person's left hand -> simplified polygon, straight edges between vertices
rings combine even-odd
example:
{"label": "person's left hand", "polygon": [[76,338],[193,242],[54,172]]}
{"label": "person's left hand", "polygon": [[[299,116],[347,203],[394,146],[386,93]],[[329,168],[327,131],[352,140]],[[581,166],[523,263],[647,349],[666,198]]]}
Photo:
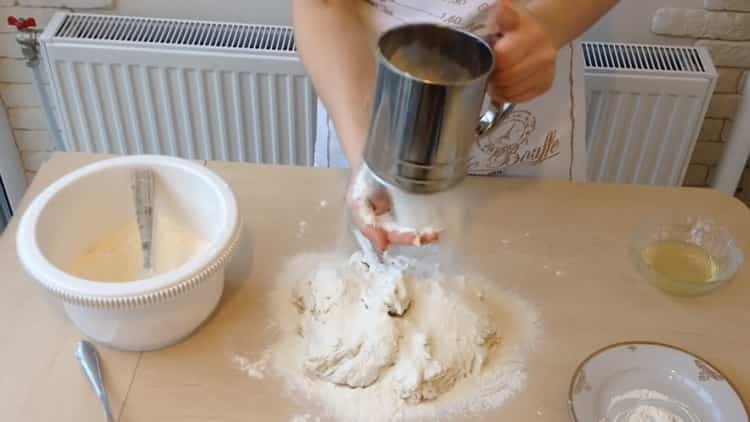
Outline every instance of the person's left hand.
{"label": "person's left hand", "polygon": [[386,190],[377,184],[369,175],[369,170],[363,168],[358,170],[353,170],[353,176],[347,192],[347,203],[351,214],[352,221],[356,227],[372,244],[377,253],[383,253],[391,244],[398,245],[423,245],[438,241],[439,233],[418,234],[412,231],[404,230],[387,230],[376,222],[376,217],[389,213],[391,209],[391,200]]}
{"label": "person's left hand", "polygon": [[495,68],[490,78],[490,94],[495,101],[520,103],[530,100],[543,94],[551,88],[554,80],[558,46],[549,30],[525,8],[513,4],[511,0],[498,0],[492,17],[494,26],[499,37],[494,40],[493,47],[495,58]]}

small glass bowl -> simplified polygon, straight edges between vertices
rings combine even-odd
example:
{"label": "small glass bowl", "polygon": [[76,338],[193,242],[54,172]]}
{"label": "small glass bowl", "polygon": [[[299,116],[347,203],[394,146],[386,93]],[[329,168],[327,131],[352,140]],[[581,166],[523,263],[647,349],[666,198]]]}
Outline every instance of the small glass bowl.
{"label": "small glass bowl", "polygon": [[[637,268],[649,282],[667,293],[678,296],[698,296],[710,293],[734,277],[744,261],[743,253],[737,246],[733,238],[727,229],[710,219],[698,217],[682,217],[650,221],[641,225],[633,235],[632,250]],[[716,269],[708,281],[698,282],[671,278],[653,268],[642,256],[643,250],[657,242],[669,240],[681,241],[701,247],[712,258]]]}

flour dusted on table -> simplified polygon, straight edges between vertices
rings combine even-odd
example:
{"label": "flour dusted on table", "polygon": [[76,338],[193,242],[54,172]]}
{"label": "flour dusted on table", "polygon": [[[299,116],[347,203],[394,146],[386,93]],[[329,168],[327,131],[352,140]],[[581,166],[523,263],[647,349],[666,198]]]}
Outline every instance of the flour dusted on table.
{"label": "flour dusted on table", "polygon": [[459,413],[476,412],[499,406],[523,387],[526,377],[525,358],[539,329],[535,311],[516,295],[480,278],[443,275],[437,265],[402,257],[386,257],[384,264],[366,262],[360,252],[350,256],[315,254],[301,255],[290,259],[276,284],[272,308],[279,325],[279,339],[272,349],[272,367],[285,378],[293,390],[319,403],[332,416],[348,421],[438,419]]}
{"label": "flour dusted on table", "polygon": [[232,357],[232,362],[243,372],[249,377],[257,379],[263,379],[271,357],[270,350],[266,349],[262,354],[260,358],[254,361],[245,356],[238,354],[234,354]]}

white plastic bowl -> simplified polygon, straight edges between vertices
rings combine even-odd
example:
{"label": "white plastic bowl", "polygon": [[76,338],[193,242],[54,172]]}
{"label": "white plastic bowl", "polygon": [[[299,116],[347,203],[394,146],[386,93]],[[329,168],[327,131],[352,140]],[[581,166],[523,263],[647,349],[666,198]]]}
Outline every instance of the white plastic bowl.
{"label": "white plastic bowl", "polygon": [[[223,292],[225,267],[233,251],[240,233],[240,221],[235,199],[228,185],[218,176],[205,167],[186,160],[160,156],[128,156],[101,161],[79,169],[56,181],[35,198],[21,219],[17,235],[17,247],[20,260],[27,272],[47,290],[62,301],[67,315],[85,335],[95,341],[118,349],[134,351],[153,350],[171,345],[192,333],[214,310]],[[175,269],[136,281],[120,282],[100,282],[82,279],[62,270],[72,258],[80,255],[103,237],[135,219],[135,208],[131,186],[133,169],[150,167],[155,173],[154,207],[194,231],[207,242],[192,257]]]}

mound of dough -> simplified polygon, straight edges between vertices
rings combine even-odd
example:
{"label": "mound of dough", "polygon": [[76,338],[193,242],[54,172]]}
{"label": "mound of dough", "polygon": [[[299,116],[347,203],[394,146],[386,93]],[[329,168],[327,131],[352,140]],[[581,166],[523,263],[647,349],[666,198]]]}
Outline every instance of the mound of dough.
{"label": "mound of dough", "polygon": [[392,366],[397,356],[399,335],[398,328],[391,315],[401,315],[408,308],[409,300],[400,271],[382,271],[377,274],[360,260],[354,259],[339,268],[322,264],[303,288],[295,301],[305,316],[300,331],[305,340],[305,354],[303,366],[309,376],[337,384],[358,388],[366,387],[378,380],[383,369]]}
{"label": "mound of dough", "polygon": [[355,388],[365,388],[383,379],[402,401],[413,404],[435,399],[452,388],[455,383],[471,374],[479,374],[491,350],[499,341],[481,293],[460,288],[460,281],[444,283],[410,270],[410,263],[394,260],[372,265],[365,262],[359,253],[346,262],[321,262],[311,277],[301,281],[295,290],[294,301],[301,315],[298,333],[304,338],[303,369],[309,377]]}

